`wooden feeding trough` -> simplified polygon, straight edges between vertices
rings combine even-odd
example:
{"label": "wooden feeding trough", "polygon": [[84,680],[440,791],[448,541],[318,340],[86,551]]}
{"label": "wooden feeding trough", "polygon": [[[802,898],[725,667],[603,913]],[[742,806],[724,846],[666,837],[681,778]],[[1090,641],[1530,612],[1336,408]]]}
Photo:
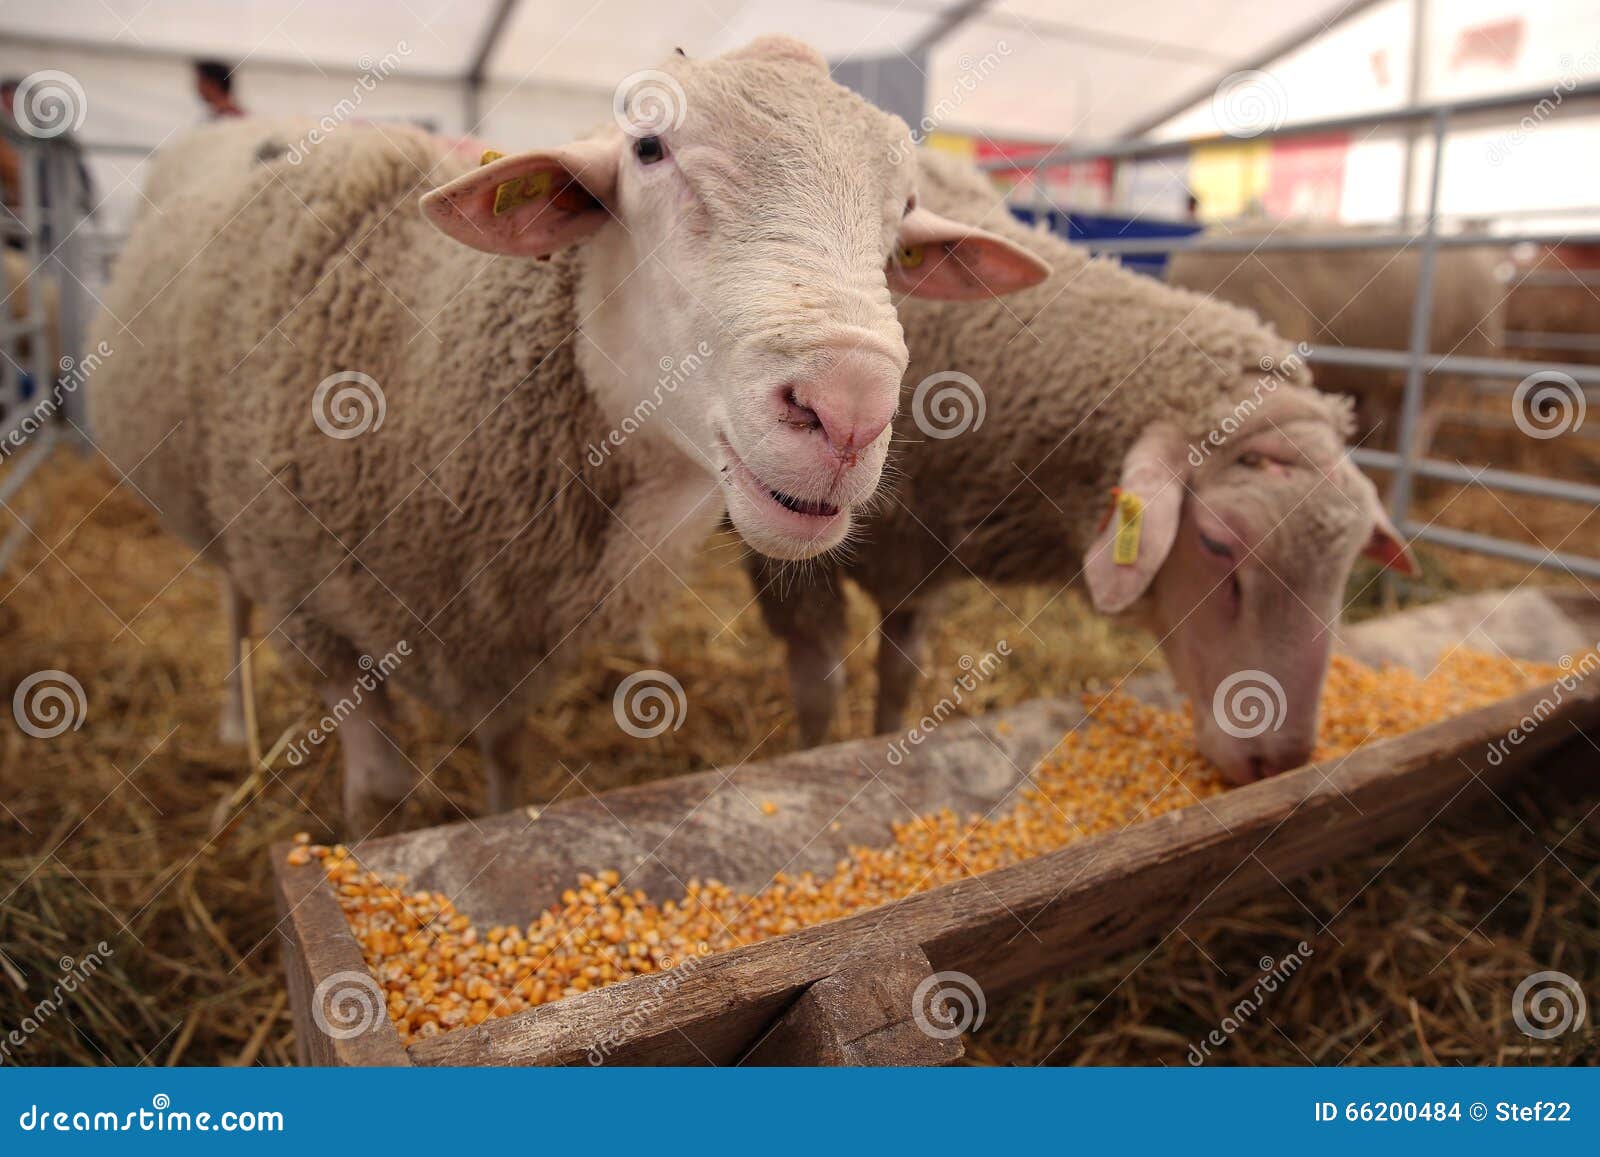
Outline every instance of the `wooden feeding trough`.
{"label": "wooden feeding trough", "polygon": [[[385,1018],[353,1039],[333,1039],[318,1026],[311,1002],[320,982],[366,966],[320,865],[290,866],[283,846],[274,850],[285,960],[302,1062],[326,1064],[475,1065],[618,1063],[945,1063],[960,1056],[960,1039],[935,1039],[912,1021],[913,992],[935,971],[960,970],[988,992],[1096,963],[1203,911],[1215,910],[1345,855],[1367,853],[1386,839],[1408,837],[1454,802],[1556,758],[1600,763],[1600,751],[1578,730],[1600,724],[1600,679],[1558,696],[1540,688],[1397,738],[1365,745],[1334,763],[1307,767],[1000,870],[679,967],[669,996],[655,974],[635,978],[404,1046]],[[883,738],[845,743],[723,771],[697,774],[550,806],[534,821],[521,812],[371,841],[357,849],[364,866],[409,877],[413,888],[442,891],[478,924],[523,925],[583,872],[615,867],[653,897],[674,896],[685,879],[712,877],[753,892],[779,870],[825,872],[854,844],[884,844],[890,822],[948,806],[963,814],[1000,805],[1084,712],[1075,699],[1048,699],[973,720],[951,721],[892,765]],[[1364,624],[1344,633],[1356,657],[1425,669],[1457,644],[1542,662],[1587,651],[1600,636],[1600,605],[1580,596],[1522,592],[1467,597]],[[1164,677],[1149,677],[1128,687],[1146,699],[1172,695]],[[1537,708],[1540,719],[1514,747],[1505,737]],[[752,800],[774,801],[777,815],[762,817]]]}

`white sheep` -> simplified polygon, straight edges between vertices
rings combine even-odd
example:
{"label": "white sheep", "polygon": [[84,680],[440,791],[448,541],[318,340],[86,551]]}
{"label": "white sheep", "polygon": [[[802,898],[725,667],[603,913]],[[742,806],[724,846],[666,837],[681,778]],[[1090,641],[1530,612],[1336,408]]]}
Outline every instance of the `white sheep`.
{"label": "white sheep", "polygon": [[[96,439],[175,531],[227,573],[231,627],[242,634],[253,603],[316,673],[344,746],[346,822],[356,837],[395,823],[419,771],[388,737],[388,683],[411,689],[480,737],[495,809],[513,805],[520,718],[571,657],[597,641],[632,637],[725,510],[753,548],[798,559],[839,543],[878,480],[906,355],[890,289],[968,297],[1037,283],[1046,271],[1016,246],[913,207],[915,162],[903,156],[907,127],[831,81],[821,58],[796,41],[769,39],[713,61],[668,60],[654,92],[679,100],[661,125],[617,125],[562,147],[488,160],[412,129],[352,124],[303,149],[304,126],[244,121],[204,130],[156,164],[150,207],[122,254],[101,324],[118,352],[97,378],[91,413]],[[405,641],[405,653],[379,681],[366,666]],[[224,720],[238,730],[237,692]]]}
{"label": "white sheep", "polygon": [[[1009,236],[1052,264],[1052,277],[1031,291],[962,313],[935,303],[906,301],[900,311],[911,353],[912,402],[896,421],[897,473],[850,558],[832,557],[790,571],[759,559],[752,563],[764,617],[785,642],[803,743],[820,743],[835,712],[846,642],[841,576],[852,578],[881,608],[877,731],[898,729],[926,656],[927,631],[942,587],[968,576],[990,583],[1085,584],[1099,612],[1128,615],[1157,635],[1179,687],[1194,701],[1200,749],[1235,779],[1253,778],[1302,763],[1314,743],[1318,699],[1347,576],[1361,553],[1409,571],[1412,563],[1369,482],[1344,456],[1348,405],[1312,390],[1303,363],[1280,338],[1245,311],[1139,276],[1011,221],[988,182],[966,164],[928,154],[922,161],[921,196],[936,210]],[[1233,689],[1254,687],[1273,700],[1269,727],[1228,719]]]}

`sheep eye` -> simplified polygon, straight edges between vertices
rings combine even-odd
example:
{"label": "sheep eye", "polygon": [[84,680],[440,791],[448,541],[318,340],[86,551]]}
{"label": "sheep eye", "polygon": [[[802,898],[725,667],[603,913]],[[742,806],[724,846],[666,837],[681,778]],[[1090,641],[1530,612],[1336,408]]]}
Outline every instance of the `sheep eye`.
{"label": "sheep eye", "polygon": [[634,149],[635,155],[641,164],[650,165],[658,162],[664,158],[665,154],[664,146],[659,137],[654,135],[639,137],[635,142]]}
{"label": "sheep eye", "polygon": [[1204,549],[1218,557],[1231,559],[1233,555],[1231,548],[1227,545],[1211,539],[1201,532],[1198,537]]}
{"label": "sheep eye", "polygon": [[1263,456],[1260,452],[1254,451],[1248,451],[1241,454],[1237,460],[1240,465],[1253,468],[1263,465]]}

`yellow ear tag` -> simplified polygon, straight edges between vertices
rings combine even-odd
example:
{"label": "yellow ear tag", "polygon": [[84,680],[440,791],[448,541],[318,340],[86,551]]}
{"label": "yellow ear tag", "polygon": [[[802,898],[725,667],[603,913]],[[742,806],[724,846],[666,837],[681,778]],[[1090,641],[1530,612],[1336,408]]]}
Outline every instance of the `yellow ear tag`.
{"label": "yellow ear tag", "polygon": [[922,264],[925,254],[924,246],[898,246],[896,256],[897,263],[903,268],[914,268]]}
{"label": "yellow ear tag", "polygon": [[493,213],[497,216],[548,195],[552,184],[552,174],[546,170],[500,184],[496,191]]}
{"label": "yellow ear tag", "polygon": [[1120,492],[1117,497],[1118,527],[1114,540],[1113,557],[1115,564],[1126,566],[1135,565],[1138,555],[1145,503],[1137,494],[1130,492]]}
{"label": "yellow ear tag", "polygon": [[490,149],[483,152],[480,158],[480,166],[489,164],[504,157],[505,153]]}

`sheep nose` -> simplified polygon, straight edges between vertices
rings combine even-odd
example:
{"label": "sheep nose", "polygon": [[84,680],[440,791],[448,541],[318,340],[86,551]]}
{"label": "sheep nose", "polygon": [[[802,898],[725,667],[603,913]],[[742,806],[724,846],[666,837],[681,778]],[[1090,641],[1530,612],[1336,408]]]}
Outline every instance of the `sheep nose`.
{"label": "sheep nose", "polygon": [[886,428],[898,407],[899,377],[893,364],[879,354],[853,349],[840,354],[824,371],[812,378],[787,385],[782,396],[792,422],[820,430],[834,453],[846,465],[853,465],[859,453],[874,443]]}

